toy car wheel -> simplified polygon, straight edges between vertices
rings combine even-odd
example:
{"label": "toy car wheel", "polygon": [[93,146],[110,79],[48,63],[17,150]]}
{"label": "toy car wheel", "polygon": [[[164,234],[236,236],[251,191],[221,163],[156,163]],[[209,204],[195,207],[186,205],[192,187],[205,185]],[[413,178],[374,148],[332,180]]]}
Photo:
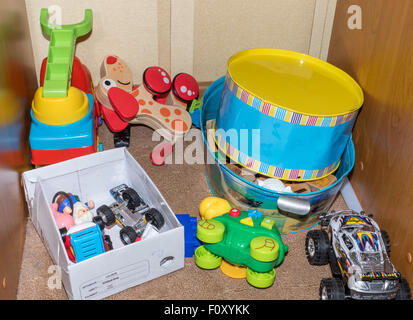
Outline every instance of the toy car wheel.
{"label": "toy car wheel", "polygon": [[211,270],[219,267],[222,261],[222,257],[216,255],[212,253],[203,246],[199,246],[195,251],[194,255],[194,259],[197,266],[203,269]]}
{"label": "toy car wheel", "polygon": [[109,250],[113,250],[113,244],[109,235],[104,235],[104,241],[108,249]]}
{"label": "toy car wheel", "polygon": [[385,230],[380,230],[381,236],[385,246],[386,252],[389,258],[390,258],[390,238],[387,231]]}
{"label": "toy car wheel", "polygon": [[99,226],[100,230],[103,230],[105,228],[105,224],[102,217],[99,214],[98,216],[94,216],[92,220],[95,223]]}
{"label": "toy car wheel", "polygon": [[406,279],[405,280],[402,276],[399,283],[399,290],[397,293],[395,300],[410,300],[411,298],[411,290],[409,284]]}
{"label": "toy car wheel", "polygon": [[127,126],[125,129],[119,132],[115,132],[113,136],[114,140],[114,144],[115,148],[129,147],[130,143],[130,126]]}
{"label": "toy car wheel", "polygon": [[147,222],[152,224],[153,225],[159,230],[162,228],[165,222],[164,218],[160,212],[156,209],[152,208],[145,213],[145,218]]}
{"label": "toy car wheel", "polygon": [[255,287],[260,288],[267,288],[271,286],[274,282],[275,276],[275,269],[270,270],[272,271],[266,272],[256,272],[252,270],[249,268],[247,268],[247,272],[246,279],[249,284]]}
{"label": "toy car wheel", "polygon": [[59,230],[63,243],[65,243],[67,234],[67,228],[65,227],[61,228]]}
{"label": "toy car wheel", "polygon": [[333,277],[338,278],[340,278],[342,275],[334,252],[333,248],[330,248],[329,253],[329,262],[331,270]]}
{"label": "toy car wheel", "polygon": [[126,226],[120,230],[120,237],[123,244],[126,245],[130,244],[135,242],[138,236],[134,229],[130,226]]}
{"label": "toy car wheel", "polygon": [[197,231],[196,235],[199,240],[206,243],[216,243],[220,242],[223,238],[224,236],[225,226],[220,221],[213,219],[203,219],[198,222],[197,227]]}
{"label": "toy car wheel", "polygon": [[279,246],[278,242],[274,239],[270,237],[264,236],[260,236],[252,239],[250,243],[250,253],[251,257],[258,261],[267,262],[273,261],[277,259],[279,252]]}
{"label": "toy car wheel", "polygon": [[138,194],[135,190],[131,188],[128,188],[123,191],[122,196],[123,200],[127,201],[127,208],[133,211],[134,210],[141,205],[142,201],[141,197]]}
{"label": "toy car wheel", "polygon": [[323,230],[312,230],[307,233],[305,244],[306,255],[308,262],[312,265],[325,265],[329,262],[329,258],[330,242],[327,232]]}
{"label": "toy car wheel", "polygon": [[106,226],[110,226],[114,224],[116,222],[116,218],[112,210],[106,205],[103,205],[96,209],[97,214],[101,217],[103,221]]}
{"label": "toy car wheel", "polygon": [[341,280],[337,278],[325,278],[321,280],[319,293],[320,291],[320,299],[323,300],[344,300],[345,296],[345,290]]}

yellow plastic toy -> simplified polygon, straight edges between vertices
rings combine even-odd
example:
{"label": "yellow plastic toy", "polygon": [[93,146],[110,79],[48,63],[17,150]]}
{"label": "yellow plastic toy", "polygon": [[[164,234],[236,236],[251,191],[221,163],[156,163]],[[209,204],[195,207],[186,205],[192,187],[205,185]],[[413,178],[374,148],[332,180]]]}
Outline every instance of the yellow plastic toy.
{"label": "yellow plastic toy", "polygon": [[221,271],[227,276],[236,279],[241,279],[246,278],[247,272],[247,267],[245,266],[234,264],[227,261],[223,259],[221,264],[220,267]]}
{"label": "yellow plastic toy", "polygon": [[232,207],[227,200],[217,197],[207,197],[202,200],[199,207],[199,212],[202,219],[211,219],[215,217],[217,217],[229,212],[232,208]]}
{"label": "yellow plastic toy", "polygon": [[39,87],[35,93],[32,105],[33,114],[37,120],[45,124],[52,125],[64,125],[73,123],[79,121],[87,115],[89,111],[89,100],[84,92],[74,87],[69,87],[67,97],[43,97],[43,87]]}
{"label": "yellow plastic toy", "polygon": [[7,125],[12,123],[16,121],[19,116],[21,108],[18,98],[11,90],[0,89],[0,125]]}

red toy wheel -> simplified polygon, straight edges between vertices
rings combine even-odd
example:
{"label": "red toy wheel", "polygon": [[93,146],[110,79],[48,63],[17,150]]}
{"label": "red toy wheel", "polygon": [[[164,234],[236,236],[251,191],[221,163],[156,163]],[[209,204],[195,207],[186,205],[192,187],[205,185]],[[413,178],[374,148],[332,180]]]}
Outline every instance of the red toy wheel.
{"label": "red toy wheel", "polygon": [[148,91],[154,95],[163,95],[169,92],[171,88],[171,79],[168,73],[163,69],[157,66],[153,66],[146,69],[143,74],[143,83],[145,87]]}
{"label": "red toy wheel", "polygon": [[172,83],[172,87],[173,93],[177,99],[181,100],[182,102],[189,103],[194,99],[198,98],[199,94],[199,86],[197,82],[193,76],[187,73],[178,73],[174,78]]}

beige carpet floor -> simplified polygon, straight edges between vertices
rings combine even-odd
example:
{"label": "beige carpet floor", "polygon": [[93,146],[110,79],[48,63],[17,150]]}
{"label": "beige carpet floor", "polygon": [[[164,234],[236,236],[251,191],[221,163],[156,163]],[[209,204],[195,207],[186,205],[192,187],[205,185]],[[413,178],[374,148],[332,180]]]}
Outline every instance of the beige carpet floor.
{"label": "beige carpet floor", "polygon": [[[175,272],[121,292],[106,299],[131,299],[142,300],[149,299],[178,300],[201,299],[212,300],[216,299],[233,300],[244,299],[249,300],[260,299],[283,300],[312,300],[319,299],[319,285],[322,278],[332,276],[328,266],[316,267],[309,265],[306,259],[304,246],[306,231],[294,234],[283,236],[283,240],[289,247],[289,251],[283,262],[276,270],[276,279],[274,285],[266,289],[258,289],[251,286],[243,279],[232,279],[223,275],[219,269],[208,271],[198,268],[195,264],[193,258],[186,258],[184,268]],[[212,195],[206,181],[204,165],[167,165],[157,168],[150,163],[149,154],[157,142],[151,142],[152,130],[143,126],[134,126],[131,131],[131,143],[129,150],[155,183],[175,213],[186,213],[199,218],[198,205],[203,198]],[[27,224],[27,232],[17,298],[22,299],[45,299],[52,300],[67,299],[64,288],[50,290],[47,285],[50,275],[47,270],[53,263],[43,243],[30,220]],[[99,134],[105,150],[113,147],[113,137],[104,124],[100,129]],[[333,209],[343,209],[347,206],[339,194],[333,205]]]}

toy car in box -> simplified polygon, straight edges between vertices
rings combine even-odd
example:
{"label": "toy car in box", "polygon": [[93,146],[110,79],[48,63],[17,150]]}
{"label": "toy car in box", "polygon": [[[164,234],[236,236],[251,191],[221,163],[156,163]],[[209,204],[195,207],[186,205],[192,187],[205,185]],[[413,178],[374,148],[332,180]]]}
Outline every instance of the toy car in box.
{"label": "toy car in box", "polygon": [[120,237],[123,244],[130,244],[140,239],[146,228],[148,223],[152,224],[159,231],[164,225],[165,221],[161,213],[157,209],[149,207],[134,189],[129,187],[125,184],[120,185],[111,189],[110,192],[113,197],[116,201],[109,206],[103,205],[97,208],[96,212],[106,226],[111,226],[116,223],[119,224],[122,229],[120,231]]}
{"label": "toy car in box", "polygon": [[323,213],[320,217],[321,230],[312,230],[307,233],[305,247],[307,258],[311,265],[323,265],[330,264],[333,277],[322,279],[320,286],[320,299],[325,300],[342,300],[348,298],[360,300],[365,299],[386,299],[409,300],[411,296],[409,284],[394,267],[390,260],[390,241],[387,232],[380,229],[377,223],[373,220],[371,215],[367,215],[363,212],[359,213],[351,210],[344,210],[336,212]]}

